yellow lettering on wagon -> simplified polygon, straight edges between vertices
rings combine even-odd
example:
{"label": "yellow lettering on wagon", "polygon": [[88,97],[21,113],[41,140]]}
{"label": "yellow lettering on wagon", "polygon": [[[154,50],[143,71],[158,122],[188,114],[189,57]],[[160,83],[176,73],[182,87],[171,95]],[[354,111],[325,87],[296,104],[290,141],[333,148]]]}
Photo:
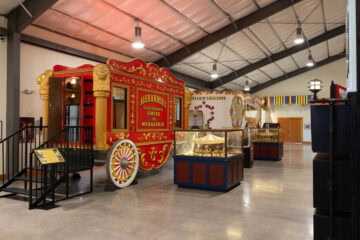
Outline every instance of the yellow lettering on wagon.
{"label": "yellow lettering on wagon", "polygon": [[141,125],[143,127],[164,127],[164,122],[142,122]]}
{"label": "yellow lettering on wagon", "polygon": [[161,97],[157,95],[153,94],[149,94],[142,96],[140,99],[140,105],[141,105],[152,102],[157,103],[165,107],[166,105],[166,101]]}
{"label": "yellow lettering on wagon", "polygon": [[160,112],[150,111],[148,111],[147,114],[149,116],[160,116]]}

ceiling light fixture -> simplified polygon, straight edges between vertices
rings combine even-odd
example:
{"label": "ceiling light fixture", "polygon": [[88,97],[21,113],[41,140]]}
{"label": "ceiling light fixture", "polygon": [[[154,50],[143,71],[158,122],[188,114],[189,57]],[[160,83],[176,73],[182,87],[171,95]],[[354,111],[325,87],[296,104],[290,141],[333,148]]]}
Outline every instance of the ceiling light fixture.
{"label": "ceiling light fixture", "polygon": [[140,49],[144,48],[144,43],[142,42],[141,35],[141,27],[139,26],[139,22],[137,22],[137,24],[135,28],[135,31],[136,41],[132,43],[132,47],[136,49]]}
{"label": "ceiling light fixture", "polygon": [[250,91],[249,81],[247,80],[246,79],[244,91],[248,92],[249,91]]}
{"label": "ceiling light fixture", "polygon": [[73,85],[75,85],[77,83],[77,79],[76,78],[72,78],[71,83]]}
{"label": "ceiling light fixture", "polygon": [[305,40],[303,34],[302,35],[302,30],[299,26],[296,31],[296,37],[294,41],[294,43],[298,45],[304,43]]}
{"label": "ceiling light fixture", "polygon": [[311,54],[311,52],[308,57],[308,61],[306,65],[308,67],[312,67],[316,64],[315,63]]}
{"label": "ceiling light fixture", "polygon": [[218,73],[217,72],[217,66],[215,62],[213,66],[213,71],[210,76],[211,76],[212,79],[215,79],[219,77]]}

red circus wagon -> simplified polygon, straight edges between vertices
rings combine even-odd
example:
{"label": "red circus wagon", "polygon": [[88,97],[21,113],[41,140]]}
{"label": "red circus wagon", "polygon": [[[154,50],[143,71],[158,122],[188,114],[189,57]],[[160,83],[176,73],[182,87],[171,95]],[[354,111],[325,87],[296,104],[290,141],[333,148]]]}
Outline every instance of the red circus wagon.
{"label": "red circus wagon", "polygon": [[161,167],[166,161],[170,153],[174,138],[173,129],[185,127],[185,89],[184,82],[175,78],[169,70],[150,63],[146,63],[137,59],[126,63],[114,60],[108,60],[107,64],[91,65],[84,65],[77,68],[72,68],[56,65],[52,71],[46,71],[38,80],[43,101],[43,111],[44,125],[49,125],[48,136],[52,136],[62,128],[66,126],[92,126],[94,130],[94,149],[99,152],[107,152],[106,165],[108,178],[119,188],[127,187],[134,179],[139,168],[146,170]]}

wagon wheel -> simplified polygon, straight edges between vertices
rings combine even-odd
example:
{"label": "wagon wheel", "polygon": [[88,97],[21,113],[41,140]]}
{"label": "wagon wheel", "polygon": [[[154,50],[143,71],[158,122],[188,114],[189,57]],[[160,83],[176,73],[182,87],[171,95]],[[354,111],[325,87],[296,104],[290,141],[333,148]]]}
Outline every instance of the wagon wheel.
{"label": "wagon wheel", "polygon": [[115,143],[111,148],[108,153],[106,164],[106,168],[108,180],[110,181],[119,188],[124,188],[131,184],[137,175],[139,163],[139,158],[138,151],[134,143],[130,140],[120,140]]}

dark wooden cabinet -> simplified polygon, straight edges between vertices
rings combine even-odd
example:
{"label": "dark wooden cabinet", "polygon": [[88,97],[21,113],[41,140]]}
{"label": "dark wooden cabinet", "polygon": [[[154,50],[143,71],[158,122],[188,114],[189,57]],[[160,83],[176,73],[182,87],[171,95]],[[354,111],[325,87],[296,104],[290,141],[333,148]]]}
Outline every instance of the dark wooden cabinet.
{"label": "dark wooden cabinet", "polygon": [[187,156],[174,156],[174,176],[175,174],[174,183],[181,187],[188,187],[222,191],[227,191],[240,184],[244,177],[244,154],[239,154],[226,158],[213,158],[209,157]]}
{"label": "dark wooden cabinet", "polygon": [[253,147],[254,159],[257,160],[272,160],[276,161],[277,160],[281,160],[283,155],[283,143],[281,142],[253,142]]}

